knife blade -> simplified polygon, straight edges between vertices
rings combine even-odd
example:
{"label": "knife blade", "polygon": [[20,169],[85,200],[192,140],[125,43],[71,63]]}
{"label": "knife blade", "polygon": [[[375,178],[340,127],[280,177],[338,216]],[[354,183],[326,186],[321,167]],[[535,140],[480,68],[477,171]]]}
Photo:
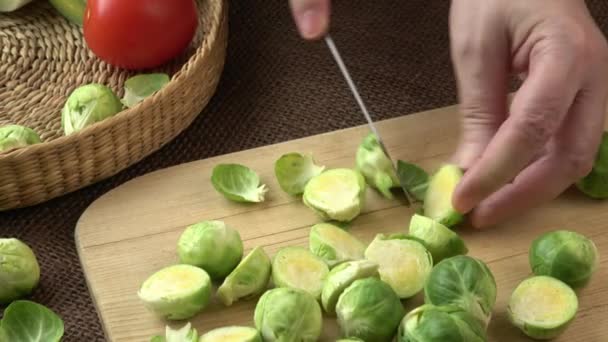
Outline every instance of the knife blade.
{"label": "knife blade", "polygon": [[[400,178],[398,173],[396,164],[391,157],[375,125],[367,108],[360,95],[358,90],[349,73],[333,40],[329,34],[327,34],[324,39],[332,55],[348,85],[365,118],[372,133],[376,136],[381,148],[390,161],[394,171],[398,178]],[[412,196],[400,180],[400,185],[405,195],[406,201],[406,205],[409,207],[413,201]]]}

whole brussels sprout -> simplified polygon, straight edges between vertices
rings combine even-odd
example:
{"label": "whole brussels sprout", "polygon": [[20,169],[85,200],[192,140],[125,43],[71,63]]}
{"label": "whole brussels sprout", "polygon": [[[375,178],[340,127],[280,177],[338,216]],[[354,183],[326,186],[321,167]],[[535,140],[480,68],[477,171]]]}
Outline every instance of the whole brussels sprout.
{"label": "whole brussels sprout", "polygon": [[27,127],[22,126],[18,125],[9,125],[0,127],[0,152],[6,151],[17,148],[21,148],[30,145],[36,144],[41,142],[39,135],[33,130]]}
{"label": "whole brussels sprout", "polygon": [[204,269],[214,280],[226,277],[239,263],[243,255],[243,244],[239,233],[221,221],[204,221],[187,227],[180,237],[178,243],[178,254],[181,263],[197,266]]}
{"label": "whole brussels sprout", "polygon": [[31,293],[38,284],[40,276],[40,268],[36,256],[30,247],[18,239],[12,238],[2,238],[0,242],[0,304],[7,304]]}
{"label": "whole brussels sprout", "polygon": [[304,248],[300,247],[286,247],[277,252],[272,263],[272,278],[276,287],[287,287],[299,289],[311,294],[315,298],[319,300],[325,279],[329,272],[329,268],[324,261]]}
{"label": "whole brussels sprout", "polygon": [[452,205],[452,200],[453,192],[463,176],[462,170],[454,165],[447,164],[443,166],[431,177],[425,194],[424,205],[424,215],[448,227],[454,226],[460,223],[463,219],[463,215],[455,210]]}
{"label": "whole brussels sprout", "polygon": [[400,187],[400,183],[391,160],[385,154],[375,134],[371,133],[364,138],[357,151],[356,156],[356,162],[358,170],[362,173],[369,185],[375,188],[385,197],[389,199],[394,199],[390,189]]}
{"label": "whole brussels sprout", "polygon": [[409,298],[417,294],[422,290],[427,279],[432,270],[433,264],[432,256],[421,243],[404,235],[399,235],[387,236],[383,234],[378,234],[365,251],[365,255],[367,259],[378,263],[379,269],[380,279],[390,285],[400,298]]}
{"label": "whole brussels sprout", "polygon": [[322,316],[321,309],[317,301],[311,295],[304,291],[292,288],[277,288],[268,291],[261,297],[256,306],[254,314],[255,325],[265,342],[280,341],[290,341],[313,342],[318,340],[322,331]]}
{"label": "whole brussels sprout", "polygon": [[576,294],[568,285],[557,279],[546,276],[536,276],[527,279],[520,283],[511,296],[507,312],[512,323],[528,336],[535,339],[552,339],[560,335],[568,326],[575,316],[578,309],[578,300]]}
{"label": "whole brussels sprout", "polygon": [[359,260],[364,258],[365,245],[355,237],[343,229],[327,223],[323,223],[315,225],[311,229],[309,239],[309,245],[311,252],[321,258],[331,267],[346,261]]}
{"label": "whole brussels sprout", "polygon": [[437,264],[433,269],[425,285],[425,303],[439,306],[444,305],[453,305],[461,308],[467,311],[482,322],[487,326],[492,316],[492,311],[496,301],[497,289],[495,279],[492,273],[485,263],[469,256],[461,255],[445,259]]}
{"label": "whole brussels sprout", "polygon": [[275,163],[275,175],[282,190],[291,195],[297,195],[302,194],[306,185],[310,179],[320,174],[326,167],[316,165],[311,155],[305,155],[298,153],[289,153],[281,156]]}
{"label": "whole brussels sprout", "polygon": [[338,319],[338,323],[344,336],[356,337],[366,341],[374,341],[376,342],[391,341],[405,312],[398,296],[389,285],[374,277],[354,281],[341,295],[336,306],[336,311]]}
{"label": "whole brussels sprout", "polygon": [[69,96],[62,110],[62,126],[67,136],[88,126],[113,116],[123,109],[120,99],[115,95],[111,89],[103,85],[93,83],[76,88]]}
{"label": "whole brussels sprout", "polygon": [[588,196],[595,199],[604,199],[608,198],[608,132],[604,132],[602,136],[602,140],[598,150],[594,164],[591,172],[576,183],[576,187],[582,192]]}
{"label": "whole brussels sprout", "polygon": [[351,285],[356,280],[371,277],[378,277],[378,264],[369,260],[360,260],[356,261],[345,262],[340,264],[330,271],[327,277],[322,291],[321,298],[322,305],[326,312],[330,314],[335,314],[335,307],[338,300],[343,291]]}
{"label": "whole brussels sprout", "polygon": [[259,332],[255,329],[251,327],[237,326],[230,326],[212,330],[201,336],[199,342],[263,342]]}
{"label": "whole brussels sprout", "polygon": [[444,342],[448,341],[473,342],[483,342],[487,341],[485,329],[481,323],[469,313],[460,308],[453,306],[436,306],[427,304],[413,310],[405,316],[399,327],[398,342]]}
{"label": "whole brussels sprout", "polygon": [[575,232],[564,230],[558,230],[546,233],[534,240],[530,249],[529,256],[529,261],[534,274],[551,276],[564,282],[574,288],[579,288],[585,286],[588,282],[598,266],[599,260],[598,250],[592,240],[582,235]]}
{"label": "whole brussels sprout", "polygon": [[304,190],[303,199],[304,204],[315,211],[323,220],[333,220],[343,222],[349,222],[359,215],[363,206],[366,186],[364,178],[359,172],[349,169],[332,169],[324,172],[312,178],[307,184]]}
{"label": "whole brussels sprout", "polygon": [[261,247],[257,247],[252,250],[226,278],[223,283],[219,288],[217,292],[219,298],[225,306],[229,306],[234,302],[241,298],[247,298],[263,292],[266,288],[270,278],[271,270],[271,263],[270,259]]}
{"label": "whole brussels sprout", "polygon": [[209,301],[211,294],[211,280],[209,276],[203,269],[194,266],[183,264],[166,267],[158,271],[145,280],[138,292],[138,296],[142,300],[146,307],[160,317],[170,320],[185,320],[194,316],[205,308]]}
{"label": "whole brussels sprout", "polygon": [[428,249],[432,256],[434,264],[446,258],[458,255],[463,255],[468,253],[468,249],[462,239],[453,231],[436,221],[421,215],[415,214],[410,221],[409,232],[410,236],[418,240]]}

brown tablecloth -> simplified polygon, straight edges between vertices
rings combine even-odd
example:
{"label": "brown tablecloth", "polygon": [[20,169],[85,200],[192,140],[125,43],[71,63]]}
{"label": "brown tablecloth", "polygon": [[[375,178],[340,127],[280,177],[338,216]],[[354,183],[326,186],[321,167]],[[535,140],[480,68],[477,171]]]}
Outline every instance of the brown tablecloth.
{"label": "brown tablecloth", "polygon": [[[0,214],[0,236],[20,238],[35,249],[42,266],[41,284],[31,298],[48,306],[62,316],[66,325],[65,341],[104,341],[102,328],[90,298],[75,249],[74,228],[79,217],[89,204],[104,193],[128,180],[157,169],[235,151],[330,131],[365,123],[323,42],[307,43],[298,38],[287,7],[287,1],[241,0],[230,3],[230,37],[225,70],[215,97],[191,127],[170,144],[138,164],[112,178],[77,192],[35,207]],[[456,103],[456,94],[449,56],[447,27],[448,1],[408,0],[367,1],[363,0],[345,0],[334,3],[332,33],[370,109],[377,118],[388,118]],[[608,33],[608,1],[594,0],[588,2],[603,31]]]}

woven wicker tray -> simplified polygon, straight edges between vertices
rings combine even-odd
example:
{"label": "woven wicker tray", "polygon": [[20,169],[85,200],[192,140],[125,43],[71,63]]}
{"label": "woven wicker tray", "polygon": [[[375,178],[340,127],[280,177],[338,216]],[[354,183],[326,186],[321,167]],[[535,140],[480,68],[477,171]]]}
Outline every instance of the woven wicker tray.
{"label": "woven wicker tray", "polygon": [[64,136],[61,126],[60,111],[67,97],[73,89],[86,83],[97,82],[109,86],[121,97],[124,80],[136,73],[115,68],[97,59],[87,48],[80,28],[71,24],[57,13],[46,1],[36,1],[16,12],[0,15],[0,126],[7,124],[18,124],[30,127],[40,134],[44,143],[0,154],[0,211],[34,205],[76,190],[111,176],[144,158],[164,145],[188,127],[209,101],[216,89],[224,64],[228,31],[227,2],[223,0],[197,0],[199,15],[198,30],[190,47],[179,57],[156,71],[165,72],[171,75],[171,82],[160,91],[133,108],[125,110],[117,115],[69,136]]}

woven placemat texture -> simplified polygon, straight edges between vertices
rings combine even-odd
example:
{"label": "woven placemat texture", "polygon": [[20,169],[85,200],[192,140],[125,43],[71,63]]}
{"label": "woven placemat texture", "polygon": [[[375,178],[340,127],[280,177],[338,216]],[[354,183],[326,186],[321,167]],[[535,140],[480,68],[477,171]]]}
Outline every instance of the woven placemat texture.
{"label": "woven placemat texture", "polygon": [[[90,298],[75,249],[74,228],[79,217],[89,204],[106,192],[130,179],[161,168],[213,156],[362,124],[363,120],[327,49],[321,42],[307,43],[298,38],[285,1],[250,0],[230,2],[230,37],[225,71],[215,97],[194,124],[170,144],[138,164],[112,178],[77,192],[35,207],[0,214],[0,236],[21,238],[35,250],[41,263],[42,277],[40,286],[31,298],[50,307],[64,318],[66,325],[66,341],[104,341],[102,329]],[[449,1],[407,0],[392,0],[378,1],[351,0],[334,2],[332,35],[375,118],[383,119],[456,103],[456,93],[449,55],[447,23]],[[608,3],[603,0],[595,0],[588,3],[604,32],[608,32]]]}

